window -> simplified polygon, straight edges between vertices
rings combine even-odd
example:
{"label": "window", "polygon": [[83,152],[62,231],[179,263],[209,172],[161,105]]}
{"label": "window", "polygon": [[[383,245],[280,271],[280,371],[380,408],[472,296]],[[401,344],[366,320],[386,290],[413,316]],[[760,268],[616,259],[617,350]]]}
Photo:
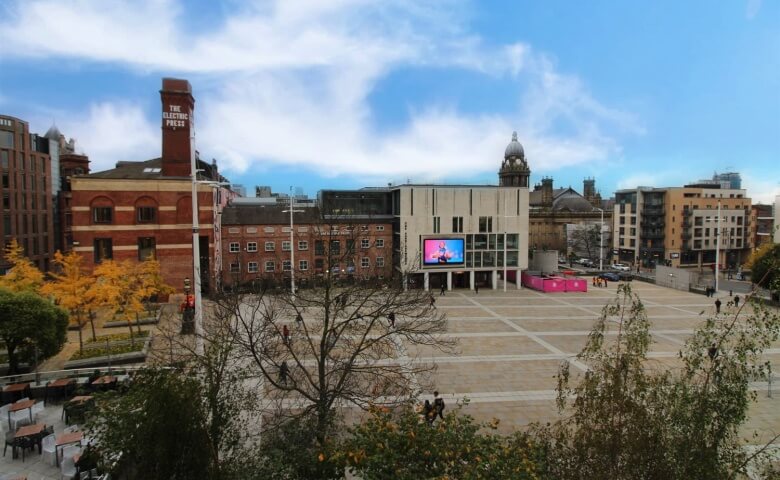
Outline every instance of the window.
{"label": "window", "polygon": [[383,231],[385,230],[385,226],[383,225],[377,225],[376,228],[377,231]]}
{"label": "window", "polygon": [[283,271],[285,271],[286,272],[291,270],[291,264],[290,260],[283,260],[282,263]]}
{"label": "window", "polygon": [[362,225],[361,227],[361,231],[368,231],[369,227],[368,225]]}
{"label": "window", "polygon": [[9,159],[8,152],[6,151],[1,151],[0,154],[0,168],[7,169],[9,168]]}
{"label": "window", "polygon": [[300,260],[299,263],[299,270],[302,271],[307,271],[308,269],[308,260]]}
{"label": "window", "polygon": [[258,248],[258,246],[257,242],[248,242],[247,245],[247,251],[250,252],[257,252]]}
{"label": "window", "polygon": [[377,239],[375,242],[376,249],[377,248],[384,248],[384,239]]}
{"label": "window", "polygon": [[339,255],[340,253],[340,241],[338,240],[331,240],[330,243],[330,253],[333,255]]}
{"label": "window", "polygon": [[93,207],[93,223],[112,223],[113,215],[113,211],[112,207]]}
{"label": "window", "polygon": [[376,257],[376,266],[379,267],[384,267],[384,257]]}
{"label": "window", "polygon": [[264,248],[266,252],[271,252],[275,250],[275,242],[265,242]]}
{"label": "window", "polygon": [[273,261],[266,261],[265,264],[265,272],[274,272],[275,270],[275,262]]}
{"label": "window", "polygon": [[138,257],[139,261],[144,261],[151,258],[155,258],[156,241],[154,237],[138,237]]}
{"label": "window", "polygon": [[259,269],[258,266],[258,262],[252,261],[253,262],[248,262],[247,268],[247,272],[250,273],[257,273]]}
{"label": "window", "polygon": [[463,217],[452,217],[452,232],[455,233],[462,233],[463,231]]}
{"label": "window", "polygon": [[361,260],[361,267],[364,268],[369,268],[370,266],[370,261],[369,257],[362,257]]}
{"label": "window", "polygon": [[240,228],[234,227],[232,227],[228,229],[228,232],[231,234],[236,234],[240,233]]}
{"label": "window", "polygon": [[299,251],[303,251],[308,250],[308,241],[298,241],[298,249]]}
{"label": "window", "polygon": [[233,273],[239,273],[240,271],[240,263],[238,262],[231,262],[230,265],[230,272]]}
{"label": "window", "polygon": [[282,251],[290,251],[291,249],[291,242],[289,241],[282,241]]}
{"label": "window", "polygon": [[240,252],[240,246],[239,242],[230,242],[229,247],[230,254],[231,253],[236,253]]}
{"label": "window", "polygon": [[14,136],[12,132],[4,131],[0,131],[0,147],[4,148],[13,149],[14,147]]}
{"label": "window", "polygon": [[370,247],[370,240],[366,238],[362,239],[361,240],[361,248],[366,249]]}
{"label": "window", "polygon": [[112,243],[112,239],[108,238],[96,238],[93,243],[94,257],[94,262],[99,263],[104,260],[113,258]]}
{"label": "window", "polygon": [[479,232],[483,233],[487,233],[492,232],[492,217],[479,217]]}
{"label": "window", "polygon": [[137,210],[137,219],[138,223],[153,223],[156,218],[156,207],[151,207],[145,206],[147,207],[139,207],[135,210]]}
{"label": "window", "polygon": [[433,233],[440,233],[440,217],[433,217]]}
{"label": "window", "polygon": [[315,243],[315,255],[324,255],[324,242],[320,240],[316,240]]}

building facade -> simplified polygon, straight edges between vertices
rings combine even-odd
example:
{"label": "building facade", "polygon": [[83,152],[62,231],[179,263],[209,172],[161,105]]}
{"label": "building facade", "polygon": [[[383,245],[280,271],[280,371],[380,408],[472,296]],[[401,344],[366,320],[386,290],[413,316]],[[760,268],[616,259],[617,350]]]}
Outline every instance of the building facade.
{"label": "building facade", "polygon": [[[162,274],[166,282],[178,290],[193,273],[193,183],[190,174],[193,151],[191,142],[195,99],[189,81],[165,78],[160,92],[162,107],[162,157],[140,162],[118,162],[114,169],[83,175],[71,175],[70,183],[73,249],[84,255],[88,269],[105,259],[141,261],[153,256],[160,260]],[[210,164],[197,159],[196,163],[198,171],[197,193],[201,279],[205,291],[221,279],[220,212],[233,193],[222,186],[226,181],[219,173],[215,164]]]}
{"label": "building facade", "polygon": [[[616,192],[613,216],[613,248],[622,262],[649,267],[661,264],[677,267],[713,267],[716,261],[716,250],[720,250],[720,266],[725,269],[735,269],[745,261],[752,245],[750,234],[751,201],[746,196],[745,190],[731,189],[721,189],[719,185],[704,184],[681,187],[657,188],[644,187]],[[721,220],[718,225],[718,210],[719,204]]]}
{"label": "building facade", "polygon": [[289,283],[294,272],[296,284],[303,286],[314,283],[326,276],[338,281],[388,279],[393,276],[391,218],[378,218],[334,216],[327,215],[319,208],[294,209],[291,228],[290,215],[288,207],[272,205],[239,205],[226,206],[222,216],[222,256],[224,260],[223,284],[227,286],[244,285],[259,281],[285,285]]}
{"label": "building facade", "polygon": [[773,213],[773,205],[757,204],[751,205],[750,226],[750,235],[753,251],[766,243],[773,243],[773,233],[775,223]]}
{"label": "building facade", "polygon": [[[2,198],[2,224],[0,224],[0,236],[6,246],[13,238],[22,246],[27,257],[42,271],[47,271],[50,267],[55,249],[54,212],[54,188],[53,173],[58,170],[57,165],[53,165],[50,151],[57,148],[49,139],[29,132],[29,124],[25,121],[14,117],[2,115],[0,119],[0,169],[2,176],[0,191]],[[9,266],[5,261],[0,250],[0,273],[4,273]]]}

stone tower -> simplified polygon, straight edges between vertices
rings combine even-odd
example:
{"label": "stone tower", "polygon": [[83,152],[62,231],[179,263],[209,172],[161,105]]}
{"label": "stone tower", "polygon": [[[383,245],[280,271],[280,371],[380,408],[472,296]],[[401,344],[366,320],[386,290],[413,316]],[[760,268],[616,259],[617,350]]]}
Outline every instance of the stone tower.
{"label": "stone tower", "polygon": [[522,146],[517,139],[517,132],[513,132],[512,139],[506,148],[505,153],[504,160],[499,171],[499,186],[529,187],[530,170],[525,159],[524,150]]}

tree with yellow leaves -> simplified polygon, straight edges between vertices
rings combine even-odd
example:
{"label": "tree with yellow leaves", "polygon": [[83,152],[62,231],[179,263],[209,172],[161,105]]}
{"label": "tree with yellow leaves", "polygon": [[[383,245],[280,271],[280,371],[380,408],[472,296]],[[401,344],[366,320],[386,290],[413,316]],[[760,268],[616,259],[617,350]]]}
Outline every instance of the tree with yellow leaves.
{"label": "tree with yellow leaves", "polygon": [[24,254],[23,248],[17,243],[16,239],[12,239],[11,243],[5,248],[4,256],[6,261],[11,264],[11,268],[4,276],[0,276],[0,287],[15,292],[37,292],[40,287],[43,283],[43,274]]}
{"label": "tree with yellow leaves", "polygon": [[[140,287],[138,293],[142,302],[146,307],[146,311],[151,311],[150,305],[159,299],[159,297],[170,294],[175,292],[174,288],[165,283],[160,270],[160,262],[152,255],[136,266],[136,273]],[[138,326],[140,332],[140,323]]]}
{"label": "tree with yellow leaves", "polygon": [[[95,302],[92,290],[95,283],[95,277],[85,273],[82,266],[83,256],[73,251],[66,255],[57,250],[53,262],[59,267],[59,271],[51,273],[53,280],[43,285],[40,290],[41,294],[53,296],[58,305],[69,312],[70,322],[78,327],[80,351],[83,351],[82,329],[91,318],[89,314],[93,307]],[[95,340],[95,333],[93,324],[93,340]]]}

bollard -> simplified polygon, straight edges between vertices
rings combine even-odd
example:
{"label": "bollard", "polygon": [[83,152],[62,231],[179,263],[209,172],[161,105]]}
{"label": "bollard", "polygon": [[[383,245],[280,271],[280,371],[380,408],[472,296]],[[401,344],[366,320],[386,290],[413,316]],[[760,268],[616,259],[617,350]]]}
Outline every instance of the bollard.
{"label": "bollard", "polygon": [[733,295],[733,290],[729,290],[729,296],[732,297]]}

